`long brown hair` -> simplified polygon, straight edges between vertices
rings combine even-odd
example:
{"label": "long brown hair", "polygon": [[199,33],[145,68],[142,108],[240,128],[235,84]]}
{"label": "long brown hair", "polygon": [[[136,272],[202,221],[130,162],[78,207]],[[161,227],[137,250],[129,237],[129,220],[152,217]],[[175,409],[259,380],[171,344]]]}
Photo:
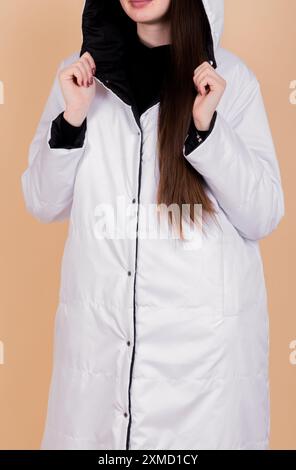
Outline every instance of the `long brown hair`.
{"label": "long brown hair", "polygon": [[[172,0],[168,12],[171,28],[171,59],[170,69],[161,95],[158,125],[159,182],[157,197],[157,203],[173,207],[177,207],[182,216],[178,221],[178,231],[183,239],[182,220],[184,213],[184,203],[190,210],[186,213],[193,223],[199,222],[194,215],[194,204],[201,204],[203,224],[205,215],[214,216],[215,210],[211,201],[205,191],[205,181],[202,175],[198,173],[183,155],[183,147],[188,131],[192,115],[193,104],[197,94],[193,81],[193,73],[195,68],[205,60],[209,60],[206,42],[208,37],[209,23],[201,0]],[[176,226],[176,221],[171,211],[169,211],[169,221]]]}

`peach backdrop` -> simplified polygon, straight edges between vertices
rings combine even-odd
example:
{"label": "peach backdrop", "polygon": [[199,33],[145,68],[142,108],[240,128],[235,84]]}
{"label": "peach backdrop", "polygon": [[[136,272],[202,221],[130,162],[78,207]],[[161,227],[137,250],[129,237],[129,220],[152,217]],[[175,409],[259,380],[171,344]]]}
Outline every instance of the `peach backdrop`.
{"label": "peach backdrop", "polygon": [[[27,165],[27,152],[51,85],[57,66],[61,59],[80,48],[82,0],[1,0],[0,11],[0,122],[1,142],[0,179],[2,226],[0,233],[1,260],[0,283],[1,287],[0,310],[0,449],[39,449],[44,424],[52,362],[52,341],[54,317],[58,296],[61,259],[68,223],[40,224],[25,211],[19,178]],[[226,7],[225,26],[222,45],[240,56],[253,69],[260,81],[279,159],[286,199],[286,215],[276,232],[261,242],[269,298],[270,320],[271,439],[271,449],[296,449],[296,359],[291,346],[296,337],[296,320],[294,300],[296,258],[294,244],[296,237],[295,212],[296,196],[295,173],[296,92],[289,88],[293,80],[296,88],[295,24],[296,0],[225,0]],[[4,103],[1,99],[1,86],[4,85]]]}

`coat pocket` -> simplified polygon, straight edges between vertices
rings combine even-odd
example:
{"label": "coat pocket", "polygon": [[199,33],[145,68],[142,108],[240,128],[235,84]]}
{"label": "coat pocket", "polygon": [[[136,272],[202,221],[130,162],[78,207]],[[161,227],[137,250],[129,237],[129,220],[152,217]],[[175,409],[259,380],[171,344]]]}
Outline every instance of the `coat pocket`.
{"label": "coat pocket", "polygon": [[223,304],[223,313],[224,317],[246,314],[252,310],[254,306],[261,298],[264,293],[264,284],[262,283],[263,273],[263,268],[261,258],[258,249],[257,242],[245,239],[240,236],[234,228],[234,233],[223,237],[223,289],[224,293]]}

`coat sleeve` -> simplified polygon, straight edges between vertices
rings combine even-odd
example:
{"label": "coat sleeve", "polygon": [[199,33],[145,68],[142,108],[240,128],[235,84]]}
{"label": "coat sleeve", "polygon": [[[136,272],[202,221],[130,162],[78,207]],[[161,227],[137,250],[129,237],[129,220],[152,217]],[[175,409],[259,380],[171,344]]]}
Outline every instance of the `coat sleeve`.
{"label": "coat sleeve", "polygon": [[217,108],[217,115],[214,127],[211,133],[204,142],[187,155],[183,152],[184,156],[203,177],[214,195],[218,203],[241,236],[253,240],[257,240],[265,237],[275,229],[284,214],[284,200],[279,167],[259,82],[253,73],[252,79],[235,100],[235,108],[231,120],[227,120]]}
{"label": "coat sleeve", "polygon": [[21,182],[24,199],[27,210],[39,221],[47,223],[54,221],[61,221],[67,219],[70,213],[72,203],[74,184],[76,174],[79,162],[85,150],[87,138],[85,138],[82,146],[78,148],[52,148],[49,144],[51,137],[53,120],[65,109],[65,104],[58,78],[59,71],[65,66],[65,61],[62,61],[58,67],[50,93],[46,103],[34,136],[29,148],[28,163],[27,167],[21,176]]}

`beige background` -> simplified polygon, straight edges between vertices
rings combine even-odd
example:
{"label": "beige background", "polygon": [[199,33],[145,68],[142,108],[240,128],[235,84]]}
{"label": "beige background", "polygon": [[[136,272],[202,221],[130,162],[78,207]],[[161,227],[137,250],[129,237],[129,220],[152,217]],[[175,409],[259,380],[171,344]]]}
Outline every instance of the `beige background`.
{"label": "beige background", "polygon": [[[53,324],[58,295],[61,257],[68,223],[40,224],[25,211],[19,178],[27,165],[27,152],[51,85],[56,68],[60,60],[80,48],[82,0],[0,0],[0,79],[4,84],[4,104],[0,105],[1,124],[0,212],[2,221],[0,235],[1,258],[0,339],[4,344],[4,364],[0,365],[0,449],[35,449],[39,447],[44,423],[51,369]],[[296,171],[295,159],[296,106],[289,102],[290,82],[296,79],[295,34],[296,0],[226,0],[225,30],[222,45],[240,56],[255,72],[261,83],[280,164],[285,194],[286,214],[279,227],[271,236],[261,242],[269,297],[270,319],[271,441],[271,448],[296,449],[296,366],[289,361],[290,342],[296,338],[295,293],[295,269],[296,261],[294,244],[296,228],[294,217],[296,196],[295,177]]]}

